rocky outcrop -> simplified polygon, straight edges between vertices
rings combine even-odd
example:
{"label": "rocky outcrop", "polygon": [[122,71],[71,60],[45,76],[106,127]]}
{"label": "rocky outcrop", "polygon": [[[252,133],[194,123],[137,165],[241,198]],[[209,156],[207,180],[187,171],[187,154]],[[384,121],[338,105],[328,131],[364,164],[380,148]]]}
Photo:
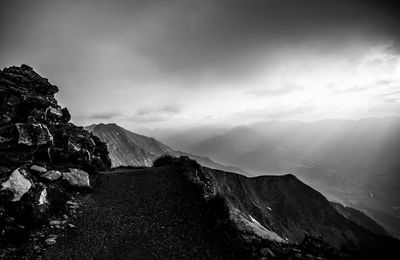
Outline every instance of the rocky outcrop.
{"label": "rocky outcrop", "polygon": [[0,70],[0,245],[21,240],[27,237],[28,231],[33,227],[46,223],[54,215],[62,215],[67,203],[75,189],[90,189],[89,175],[99,170],[108,169],[111,165],[106,145],[82,127],[78,127],[70,122],[71,116],[67,109],[60,106],[53,95],[58,92],[58,88],[47,80],[39,75],[29,66],[23,65],[19,67],[11,67]]}
{"label": "rocky outcrop", "polygon": [[7,167],[17,167],[29,163],[36,163],[48,166],[78,167],[89,171],[93,171],[110,167],[110,163],[106,146],[97,138],[82,128],[69,123],[71,117],[67,109],[59,106],[54,96],[58,89],[46,79],[41,77],[29,66],[23,65],[19,67],[13,67],[7,68],[0,72],[0,162]]}

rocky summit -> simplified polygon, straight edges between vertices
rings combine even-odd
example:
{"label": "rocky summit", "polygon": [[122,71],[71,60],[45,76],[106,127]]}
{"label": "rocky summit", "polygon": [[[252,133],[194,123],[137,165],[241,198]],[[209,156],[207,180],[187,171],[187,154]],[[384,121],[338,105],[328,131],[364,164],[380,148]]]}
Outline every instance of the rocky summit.
{"label": "rocky summit", "polygon": [[62,166],[78,166],[88,171],[101,169],[105,169],[110,166],[110,162],[106,146],[95,136],[86,131],[81,127],[77,127],[68,121],[72,118],[66,107],[61,109],[53,95],[58,92],[58,88],[46,79],[41,77],[29,66],[23,65],[19,67],[6,68],[0,72],[0,160],[4,167],[13,167],[31,163],[38,163],[43,165]]}
{"label": "rocky summit", "polygon": [[64,207],[63,203],[69,199],[72,190],[81,189],[86,189],[90,187],[89,175],[95,171],[108,169],[111,165],[106,145],[96,137],[83,128],[70,123],[71,116],[67,109],[60,106],[54,96],[58,92],[58,88],[47,80],[39,75],[30,67],[25,64],[18,67],[14,66],[0,70],[0,244],[20,241],[28,231],[39,224],[46,223],[51,216],[61,211]]}

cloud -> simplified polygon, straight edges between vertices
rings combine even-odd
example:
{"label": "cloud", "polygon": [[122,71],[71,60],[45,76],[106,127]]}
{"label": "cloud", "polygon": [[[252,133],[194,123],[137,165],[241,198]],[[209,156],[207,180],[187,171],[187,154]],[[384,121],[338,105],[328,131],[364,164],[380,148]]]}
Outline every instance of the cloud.
{"label": "cloud", "polygon": [[176,105],[167,105],[167,106],[147,108],[143,108],[138,110],[136,114],[136,115],[140,116],[144,116],[163,115],[170,115],[179,114],[182,110],[182,108],[180,106]]}
{"label": "cloud", "polygon": [[338,94],[348,93],[365,91],[366,90],[372,87],[371,85],[362,86],[358,85],[349,86],[337,85],[327,85],[328,89],[331,89],[333,93]]}
{"label": "cloud", "polygon": [[252,89],[244,92],[248,95],[255,96],[278,96],[287,94],[292,92],[302,90],[303,86],[294,83],[287,80],[284,80],[281,82],[276,86],[272,85],[273,86],[267,86],[262,88]]}
{"label": "cloud", "polygon": [[142,108],[137,110],[136,112],[130,115],[125,116],[123,119],[126,121],[130,121],[142,123],[148,123],[161,122],[166,121],[179,114],[182,112],[182,108],[180,106],[176,105],[164,105],[166,106],[156,107]]}
{"label": "cloud", "polygon": [[392,79],[379,79],[381,80],[377,80],[376,83],[378,85],[389,85],[397,82]]}
{"label": "cloud", "polygon": [[165,116],[147,115],[135,115],[137,114],[129,116],[128,116],[123,119],[126,121],[136,123],[149,123],[162,122],[167,120],[169,118]]}
{"label": "cloud", "polygon": [[377,114],[385,113],[388,115],[400,116],[400,102],[397,101],[393,102],[386,102],[384,99],[382,103],[375,104],[368,109],[369,112]]}
{"label": "cloud", "polygon": [[99,112],[93,113],[88,116],[86,116],[90,119],[110,120],[118,117],[122,116],[122,113],[118,111],[108,111],[104,112]]}
{"label": "cloud", "polygon": [[269,120],[281,120],[292,119],[312,113],[318,108],[311,104],[299,104],[277,109],[272,107],[263,109],[252,109],[241,112],[236,114],[230,115],[230,117],[235,118],[239,118],[241,122],[253,122]]}
{"label": "cloud", "polygon": [[398,39],[394,41],[386,48],[385,52],[386,51],[389,54],[396,55],[400,55],[400,40]]}
{"label": "cloud", "polygon": [[396,91],[387,92],[377,95],[377,97],[384,97],[396,95],[400,95],[400,90]]}

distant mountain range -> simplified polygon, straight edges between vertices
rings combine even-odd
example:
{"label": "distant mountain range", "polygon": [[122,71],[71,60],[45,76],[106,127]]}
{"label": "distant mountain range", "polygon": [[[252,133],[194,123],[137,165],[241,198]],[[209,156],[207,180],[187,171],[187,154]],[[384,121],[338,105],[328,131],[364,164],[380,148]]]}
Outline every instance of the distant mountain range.
{"label": "distant mountain range", "polygon": [[394,235],[400,238],[400,161],[397,157],[400,153],[400,117],[386,117],[357,120],[324,120],[315,122],[285,121],[276,121],[257,123],[233,128],[211,127],[205,127],[186,129],[149,130],[142,132],[160,140],[164,143],[191,153],[209,157],[224,164],[236,166],[256,175],[292,173],[303,181],[324,194],[329,200],[336,201],[359,209],[371,216]]}
{"label": "distant mountain range", "polygon": [[153,138],[131,132],[113,123],[108,124],[95,124],[85,127],[89,132],[91,132],[107,144],[109,154],[113,167],[124,166],[145,166],[150,167],[155,159],[163,155],[168,154],[176,156],[183,155],[189,156],[201,164],[208,167],[247,175],[250,174],[237,167],[226,166],[218,163],[206,157],[187,153],[186,152],[176,151]]}

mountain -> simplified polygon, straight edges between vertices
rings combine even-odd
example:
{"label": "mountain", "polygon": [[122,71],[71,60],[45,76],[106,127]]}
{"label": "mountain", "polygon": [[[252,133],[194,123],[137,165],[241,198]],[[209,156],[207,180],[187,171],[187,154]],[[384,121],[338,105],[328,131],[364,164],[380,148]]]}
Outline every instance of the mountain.
{"label": "mountain", "polygon": [[[204,135],[200,138],[184,139],[186,143],[181,146],[189,147],[187,152],[210,157],[222,163],[236,166],[257,175],[290,173],[324,194],[330,200],[354,207],[371,216],[380,224],[384,226],[391,234],[400,237],[400,194],[400,185],[399,176],[400,162],[397,157],[400,152],[400,117],[386,117],[355,120],[325,120],[314,122],[284,121],[275,121],[258,123],[229,129],[212,134],[207,130],[208,138]],[[173,136],[169,130],[169,135],[163,137],[162,141],[168,143],[168,136]]]}
{"label": "mountain", "polygon": [[[374,248],[385,247],[379,243],[379,238],[391,240],[382,235],[375,234],[364,228],[349,218],[339,213],[329,202],[324,196],[299,180],[294,175],[272,176],[262,176],[250,178],[230,173],[217,171],[211,171],[210,173],[216,181],[217,191],[226,197],[231,209],[239,215],[252,222],[260,225],[269,231],[275,233],[283,240],[293,243],[299,243],[303,240],[305,235],[310,235],[314,237],[322,237],[324,241],[337,248],[349,246],[348,242],[354,243],[359,246],[361,250],[368,250]],[[353,218],[359,220],[359,215]]]}
{"label": "mountain", "polygon": [[124,129],[115,124],[100,124],[96,125],[92,125],[85,128],[98,137],[107,144],[108,149],[113,167],[120,166],[152,166],[152,161],[161,155],[166,154],[174,154],[175,152],[170,148],[166,146],[154,139],[131,132]]}
{"label": "mountain", "polygon": [[209,158],[174,150],[158,141],[153,138],[131,132],[113,123],[109,124],[103,124],[91,125],[85,128],[107,144],[109,153],[113,167],[124,166],[151,166],[153,161],[162,155],[167,154],[179,156],[180,155],[185,155],[194,159],[203,165],[212,168],[244,174],[249,174],[237,167],[225,166],[213,161]]}

